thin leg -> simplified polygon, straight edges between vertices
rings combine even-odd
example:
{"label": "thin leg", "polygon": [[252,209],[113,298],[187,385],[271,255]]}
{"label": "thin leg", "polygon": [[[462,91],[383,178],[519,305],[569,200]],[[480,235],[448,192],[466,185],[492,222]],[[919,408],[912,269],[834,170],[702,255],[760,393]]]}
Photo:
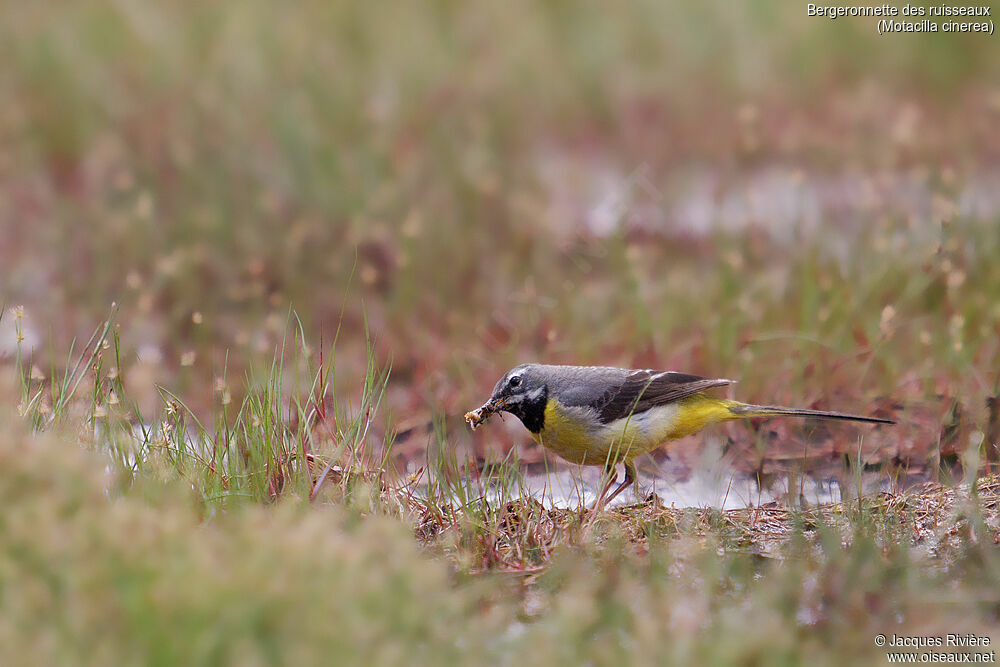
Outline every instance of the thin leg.
{"label": "thin leg", "polygon": [[608,492],[616,481],[617,476],[614,462],[605,467],[604,471],[604,475],[607,478],[592,508],[596,511],[602,507],[606,501],[605,498]]}
{"label": "thin leg", "polygon": [[[605,501],[605,504],[610,504],[612,500],[630,485],[637,481],[637,473],[634,462],[627,459],[623,461],[625,469],[625,477],[623,481]],[[614,481],[613,477],[610,481]]]}

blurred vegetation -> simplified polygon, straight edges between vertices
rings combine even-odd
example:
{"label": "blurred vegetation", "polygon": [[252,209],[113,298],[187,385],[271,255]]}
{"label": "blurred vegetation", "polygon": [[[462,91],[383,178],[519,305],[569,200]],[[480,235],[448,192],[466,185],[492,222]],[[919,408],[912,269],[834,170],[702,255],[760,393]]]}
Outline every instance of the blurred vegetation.
{"label": "blurred vegetation", "polygon": [[[912,211],[883,190],[884,178],[902,173],[905,187],[951,203],[999,150],[995,80],[1000,66],[988,39],[955,35],[881,39],[867,20],[819,20],[776,0],[747,4],[637,2],[620,11],[563,3],[388,5],[308,3],[292,10],[262,2],[180,3],[154,8],[125,0],[56,6],[6,3],[0,33],[0,56],[4,58],[0,206],[5,301],[29,304],[39,354],[87,334],[114,300],[121,305],[129,368],[136,348],[147,346],[136,384],[164,383],[210,399],[206,389],[225,366],[239,376],[253,355],[267,363],[292,305],[315,340],[343,326],[341,344],[360,348],[340,361],[349,376],[362,373],[365,313],[381,359],[394,362],[393,382],[416,389],[387,397],[395,412],[459,413],[501,370],[524,358],[666,366],[746,378],[748,369],[776,362],[768,392],[785,387],[803,365],[774,343],[741,350],[740,342],[787,330],[818,339],[843,361],[855,344],[852,329],[870,338],[885,305],[893,305],[897,330],[931,336],[929,349],[895,340],[877,354],[897,369],[932,364],[962,382],[972,360],[987,364],[996,352],[978,347],[996,327],[995,294],[995,224],[974,232],[939,230],[949,208]],[[785,223],[796,241],[789,247],[767,223],[773,209],[750,208],[751,187],[740,178],[774,164],[805,185],[857,171],[876,202],[808,232],[805,206]],[[749,227],[701,236],[669,213],[698,170],[708,170],[712,225],[723,224],[722,196],[747,197]],[[667,215],[650,226],[623,224],[598,234],[587,222],[608,176],[629,210],[650,203]],[[963,350],[956,361],[948,321],[963,314]],[[884,392],[892,388],[892,376],[868,374],[865,382]],[[831,236],[849,245],[847,257],[830,257]],[[653,195],[628,191],[638,169]],[[950,269],[966,278],[944,287]]]}
{"label": "blurred vegetation", "polygon": [[[302,3],[293,8],[255,1],[150,5],[127,0],[89,0],[63,5],[5,2],[0,7],[0,296],[0,357],[13,357],[16,378],[0,363],[0,662],[106,664],[560,662],[837,663],[873,659],[875,633],[991,632],[999,621],[996,480],[975,481],[981,458],[996,464],[1000,290],[997,159],[1000,155],[1000,61],[990,37],[952,34],[879,37],[871,20],[807,18],[804,6],[766,0],[746,4],[637,2],[612,10],[593,3]],[[500,372],[528,359],[659,367],[740,378],[741,399],[888,413],[902,420],[895,436],[869,436],[860,444],[834,434],[833,454],[934,475],[944,458],[963,462],[958,490],[934,486],[812,510],[781,506],[740,513],[641,506],[603,514],[547,509],[526,496],[515,457],[476,466],[475,456],[514,445],[500,424],[476,442],[449,419],[480,403]],[[795,441],[785,430],[751,432],[748,443],[727,432],[736,448]],[[115,318],[85,341],[114,301]]]}

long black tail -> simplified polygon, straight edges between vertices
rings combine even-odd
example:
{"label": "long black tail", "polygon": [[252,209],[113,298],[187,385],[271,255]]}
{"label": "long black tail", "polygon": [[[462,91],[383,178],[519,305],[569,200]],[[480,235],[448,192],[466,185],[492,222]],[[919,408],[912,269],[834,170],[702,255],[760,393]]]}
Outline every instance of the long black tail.
{"label": "long black tail", "polygon": [[733,401],[729,406],[730,411],[736,416],[749,418],[754,417],[779,416],[809,417],[825,419],[831,419],[884,424],[895,424],[896,422],[892,420],[880,418],[855,415],[832,411],[827,411],[746,404]]}

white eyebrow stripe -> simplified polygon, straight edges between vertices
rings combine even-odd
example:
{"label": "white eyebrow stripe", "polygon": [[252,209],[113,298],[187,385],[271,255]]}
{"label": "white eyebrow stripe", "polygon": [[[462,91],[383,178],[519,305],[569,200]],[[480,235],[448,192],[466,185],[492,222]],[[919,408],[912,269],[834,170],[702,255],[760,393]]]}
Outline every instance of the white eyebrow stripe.
{"label": "white eyebrow stripe", "polygon": [[533,401],[539,398],[545,390],[544,386],[538,388],[526,393],[512,395],[508,398],[504,400],[507,405],[513,404],[518,404],[526,400]]}

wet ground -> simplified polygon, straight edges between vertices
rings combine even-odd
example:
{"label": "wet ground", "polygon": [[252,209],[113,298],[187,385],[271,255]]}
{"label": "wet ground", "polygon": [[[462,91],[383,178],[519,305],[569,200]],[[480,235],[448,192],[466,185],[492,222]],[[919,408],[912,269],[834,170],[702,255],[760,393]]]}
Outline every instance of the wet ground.
{"label": "wet ground", "polygon": [[[634,487],[627,488],[612,503],[615,507],[649,500],[653,493],[663,506],[677,508],[699,508],[734,509],[764,505],[776,501],[793,505],[820,505],[839,502],[843,499],[881,491],[897,490],[932,479],[928,470],[895,478],[880,469],[850,471],[846,465],[837,475],[832,465],[822,472],[806,461],[793,472],[779,472],[761,475],[747,472],[745,464],[723,454],[723,443],[716,437],[709,436],[699,452],[697,443],[691,442],[684,453],[670,457],[660,454],[638,458],[639,481],[638,498]],[[557,461],[548,455],[546,463],[523,466],[524,490],[548,508],[571,509],[594,504],[603,483],[600,468],[576,466]],[[619,465],[617,481],[621,481],[623,473]]]}
{"label": "wet ground", "polygon": [[[843,496],[858,495],[858,483],[863,494],[890,489],[891,483],[888,477],[875,473],[863,473],[860,478],[843,482],[832,478],[821,479],[808,475],[776,475],[767,480],[765,488],[756,478],[738,470],[727,461],[720,459],[692,469],[668,461],[660,463],[650,459],[640,463],[639,497],[637,499],[634,487],[628,488],[612,501],[612,505],[628,505],[648,500],[653,493],[663,506],[677,508],[699,508],[734,509],[759,506],[775,501],[806,505],[819,505],[840,502]],[[600,469],[596,467],[567,468],[547,474],[528,473],[524,478],[532,496],[551,508],[573,509],[583,504],[592,505],[601,489]],[[718,442],[706,448],[718,452]],[[618,480],[622,479],[620,468]]]}

